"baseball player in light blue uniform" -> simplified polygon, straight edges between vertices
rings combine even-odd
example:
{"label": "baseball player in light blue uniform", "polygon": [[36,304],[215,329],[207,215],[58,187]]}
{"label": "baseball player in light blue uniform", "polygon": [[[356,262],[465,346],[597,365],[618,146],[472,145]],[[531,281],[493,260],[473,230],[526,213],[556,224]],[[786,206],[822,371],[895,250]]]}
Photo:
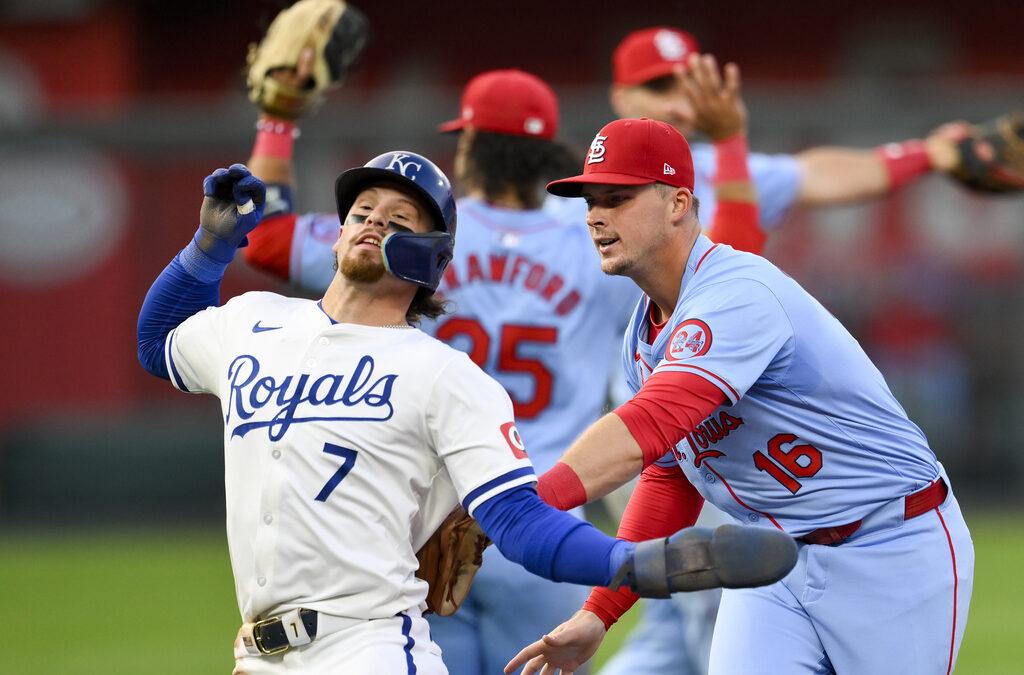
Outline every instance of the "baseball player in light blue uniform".
{"label": "baseball player in light blue uniform", "polygon": [[[548,189],[561,196],[584,195],[590,205],[588,220],[606,272],[632,277],[648,295],[637,307],[623,342],[623,366],[634,399],[592,426],[556,466],[560,484],[573,477],[587,499],[598,498],[642,465],[637,452],[653,459],[668,444],[673,450],[654,464],[678,468],[701,496],[743,524],[788,531],[802,543],[796,569],[780,582],[757,590],[724,590],[711,652],[711,673],[951,673],[965,627],[973,577],[973,544],[948,479],[919,428],[911,422],[857,342],[833,316],[794,281],[764,259],[715,244],[702,235],[691,211],[690,184],[659,177],[661,162],[677,168],[687,162],[686,142],[649,143],[644,120],[619,120],[598,132],[604,148],[597,164],[592,153],[582,175],[551,184]],[[598,610],[580,612],[553,632],[562,642],[531,644],[515,661],[572,668],[567,656],[600,643],[607,623]],[[633,513],[633,529],[653,535],[663,514]],[[667,422],[689,410],[701,421]],[[675,189],[670,196],[650,184],[667,182]],[[662,406],[675,414],[659,417]],[[610,608],[613,619],[625,609]],[[653,524],[641,529],[645,514]],[[671,127],[660,125],[658,139]]]}
{"label": "baseball player in light blue uniform", "polygon": [[[813,148],[797,154],[749,154],[749,168],[757,188],[762,226],[767,232],[777,226],[793,205],[824,206],[882,196],[933,170],[949,171],[946,151],[953,141],[948,134],[955,125],[947,125],[932,132],[924,141],[912,140],[867,149],[831,146]],[[618,45],[612,57],[613,82],[610,102],[618,117],[646,117],[666,121],[690,139],[693,131],[693,108],[680,84],[680,75],[690,54],[702,51],[695,36],[672,26],[658,26],[630,32]],[[645,601],[644,617],[621,649],[605,666],[601,675],[651,674],[698,675],[705,673],[719,590],[703,593],[675,596],[671,602]],[[702,218],[714,212],[716,199],[711,184],[714,148],[703,142],[691,145],[695,174],[694,195],[699,199]],[[715,523],[723,516],[714,509],[705,509],[700,520]]]}
{"label": "baseball player in light blue uniform", "polygon": [[[838,546],[804,545],[797,569],[780,584],[761,590],[724,592],[711,659],[713,673],[787,672],[944,672],[963,635],[971,590],[973,555],[971,539],[952,493],[929,513],[905,519],[905,498],[946,477],[919,428],[911,422],[856,342],[837,320],[787,276],[761,258],[716,245],[701,236],[691,252],[675,312],[653,346],[642,341],[647,302],[637,307],[622,352],[630,388],[636,393],[652,372],[674,371],[694,373],[721,387],[729,402],[683,440],[663,462],[676,462],[704,497],[742,523],[782,529],[798,536],[830,526],[861,521],[861,526]],[[708,326],[699,347],[685,345],[683,335]],[[724,414],[738,425],[734,430],[720,420]]]}

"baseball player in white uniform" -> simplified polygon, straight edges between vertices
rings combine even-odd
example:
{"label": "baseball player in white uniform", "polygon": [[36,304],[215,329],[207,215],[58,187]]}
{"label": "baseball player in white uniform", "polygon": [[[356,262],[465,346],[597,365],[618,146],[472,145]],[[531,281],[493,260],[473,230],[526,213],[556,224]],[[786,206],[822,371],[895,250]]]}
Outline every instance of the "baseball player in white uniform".
{"label": "baseball player in white uniform", "polygon": [[[842,673],[951,673],[965,628],[973,577],[973,544],[948,479],[919,428],[911,422],[855,339],[799,285],[764,259],[713,243],[702,235],[693,212],[693,168],[686,139],[664,122],[626,119],[607,124],[595,138],[581,175],[548,184],[552,194],[586,199],[589,225],[606,273],[629,276],[646,292],[624,337],[623,364],[634,398],[590,427],[538,484],[540,494],[556,494],[563,509],[599,497],[643,470],[619,529],[619,537],[644,539],[693,523],[705,499],[749,528],[790,532],[800,541],[799,563],[780,583],[753,590],[724,591],[711,651],[711,674]],[[596,588],[584,608],[550,635],[524,649],[507,667],[574,669],[593,654],[609,626],[636,601],[631,592]]]}
{"label": "baseball player in white uniform", "polygon": [[[534,489],[535,474],[515,426],[509,396],[464,355],[413,328],[417,319],[445,311],[432,295],[452,254],[456,223],[455,204],[447,177],[424,156],[391,151],[339,176],[336,186],[338,205],[346,224],[335,244],[338,272],[321,300],[305,300],[258,292],[245,294],[217,307],[222,273],[262,215],[267,188],[241,164],[214,172],[204,183],[204,200],[197,235],[158,277],[147,296],[139,316],[138,351],[143,366],[185,392],[216,394],[225,420],[225,475],[228,541],[243,626],[235,647],[236,673],[446,673],[421,614],[427,585],[416,577],[416,551],[458,502],[466,508],[506,557],[551,580],[606,585],[616,576],[647,594],[729,584],[761,583],[781,577],[795,562],[795,547],[789,536],[753,537],[733,531],[699,532],[637,545],[607,537],[588,524],[541,503]],[[703,568],[676,555],[691,548],[706,556],[737,543],[754,547],[728,560],[719,557],[710,579],[687,577]],[[768,564],[749,565],[763,553]]]}

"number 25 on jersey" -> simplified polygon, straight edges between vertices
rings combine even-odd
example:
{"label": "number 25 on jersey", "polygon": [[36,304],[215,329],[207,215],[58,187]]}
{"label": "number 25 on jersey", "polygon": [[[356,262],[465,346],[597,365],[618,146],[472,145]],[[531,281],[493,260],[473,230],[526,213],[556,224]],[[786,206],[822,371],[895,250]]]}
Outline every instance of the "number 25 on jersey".
{"label": "number 25 on jersey", "polygon": [[[524,343],[554,344],[557,340],[558,330],[554,327],[547,327],[506,324],[501,326],[498,342],[498,355],[495,369],[500,373],[522,373],[532,376],[534,381],[533,396],[526,400],[520,400],[510,393],[514,407],[516,419],[530,419],[539,415],[550,405],[554,378],[546,366],[539,359],[519,357],[518,347]],[[469,338],[471,344],[468,355],[477,365],[486,370],[492,339],[478,320],[456,316],[445,321],[437,330],[436,337],[446,343],[460,335]]]}

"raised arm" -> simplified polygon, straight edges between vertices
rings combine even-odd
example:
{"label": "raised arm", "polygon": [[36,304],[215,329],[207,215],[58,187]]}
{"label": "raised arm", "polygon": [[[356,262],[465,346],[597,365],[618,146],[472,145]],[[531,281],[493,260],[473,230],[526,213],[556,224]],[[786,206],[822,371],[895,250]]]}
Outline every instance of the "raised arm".
{"label": "raised arm", "polygon": [[721,74],[714,56],[691,54],[686,69],[678,68],[676,75],[693,108],[694,122],[697,128],[711,139],[715,150],[716,168],[714,179],[717,207],[714,217],[706,232],[707,236],[717,242],[727,244],[739,250],[760,253],[767,238],[759,225],[758,196],[748,168],[747,124],[747,111],[740,92],[740,75],[738,65],[728,63]]}
{"label": "raised arm", "polygon": [[[247,263],[285,281],[291,281],[291,254],[296,224],[296,215],[294,211],[294,195],[296,187],[293,159],[294,140],[300,135],[297,121],[262,110],[256,124],[256,138],[248,165],[253,174],[267,185],[268,203],[261,226],[252,233],[245,255]],[[306,48],[301,53],[296,68],[278,68],[267,75],[277,83],[292,90],[300,90],[310,79],[316,54],[312,48]]]}
{"label": "raised arm", "polygon": [[250,265],[314,293],[322,293],[330,281],[333,255],[330,249],[335,237],[311,236],[311,228],[337,231],[337,217],[319,219],[314,216],[298,219],[294,206],[296,179],[292,157],[295,139],[299,136],[298,121],[313,113],[329,89],[338,87],[357,62],[369,37],[367,17],[350,3],[340,3],[327,10],[319,3],[300,2],[280,11],[257,48],[251,51],[248,78],[250,97],[260,110],[254,147],[248,164],[253,174],[267,184],[267,205],[264,221],[251,235],[245,258]]}
{"label": "raised arm", "polygon": [[236,164],[227,169],[219,169],[204,180],[204,197],[200,215],[200,225],[193,239],[160,274],[147,293],[140,312],[137,328],[137,350],[139,361],[149,373],[165,379],[170,379],[164,356],[167,337],[171,331],[191,316],[208,307],[219,304],[219,287],[226,267],[232,261],[239,246],[244,244],[246,236],[259,222],[265,203],[265,187],[244,165]]}

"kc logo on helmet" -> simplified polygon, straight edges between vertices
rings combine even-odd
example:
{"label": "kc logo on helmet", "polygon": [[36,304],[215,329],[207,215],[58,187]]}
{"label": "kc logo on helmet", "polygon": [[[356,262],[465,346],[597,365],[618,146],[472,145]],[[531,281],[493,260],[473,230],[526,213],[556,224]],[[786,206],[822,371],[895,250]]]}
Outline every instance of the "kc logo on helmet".
{"label": "kc logo on helmet", "polygon": [[589,152],[587,158],[587,164],[599,163],[604,161],[604,157],[606,150],[604,143],[607,138],[608,137],[597,134],[590,146]]}
{"label": "kc logo on helmet", "polygon": [[422,164],[417,162],[410,161],[406,161],[410,156],[405,153],[393,153],[390,161],[386,168],[389,170],[397,169],[400,174],[408,178],[415,180],[415,176],[408,176],[407,169],[414,166],[417,172],[422,169]]}
{"label": "kc logo on helmet", "polygon": [[674,361],[701,356],[707,353],[712,343],[712,332],[706,323],[698,319],[687,319],[677,326],[669,340],[666,350],[665,358],[669,361]]}

